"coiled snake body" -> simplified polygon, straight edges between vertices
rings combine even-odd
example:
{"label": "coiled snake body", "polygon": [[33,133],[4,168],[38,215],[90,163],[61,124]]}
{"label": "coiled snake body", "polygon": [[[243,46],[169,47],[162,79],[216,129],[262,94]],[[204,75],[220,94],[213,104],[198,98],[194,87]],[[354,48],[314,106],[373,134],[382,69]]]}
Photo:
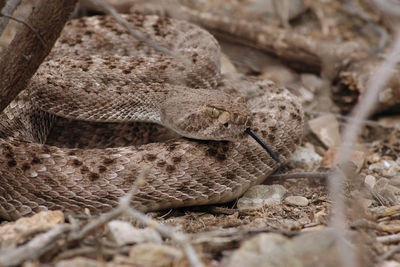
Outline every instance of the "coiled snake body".
{"label": "coiled snake body", "polygon": [[61,209],[65,211],[81,212],[86,207],[93,213],[106,211],[118,204],[118,199],[130,190],[136,178],[146,169],[145,185],[140,186],[132,201],[133,205],[144,210],[153,210],[183,206],[219,203],[236,199],[252,185],[260,183],[276,169],[277,165],[267,152],[243,132],[250,126],[277,154],[281,162],[285,161],[299,143],[302,135],[303,119],[301,108],[295,97],[286,90],[266,81],[252,81],[237,77],[222,77],[219,68],[219,46],[215,39],[205,31],[189,23],[155,16],[130,15],[125,18],[137,29],[148,35],[156,42],[188,59],[191,64],[160,54],[132,37],[120,26],[107,16],[84,18],[69,22],[48,58],[41,66],[26,89],[5,109],[0,118],[0,218],[13,219],[46,209]]}

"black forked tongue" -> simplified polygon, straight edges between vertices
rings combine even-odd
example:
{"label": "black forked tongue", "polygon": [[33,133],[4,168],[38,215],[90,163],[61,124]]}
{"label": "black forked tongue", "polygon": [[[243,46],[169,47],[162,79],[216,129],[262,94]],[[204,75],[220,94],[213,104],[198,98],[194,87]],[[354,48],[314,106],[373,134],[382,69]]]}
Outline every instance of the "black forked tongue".
{"label": "black forked tongue", "polygon": [[278,163],[280,163],[280,161],[278,157],[272,149],[266,144],[265,143],[259,136],[257,136],[255,132],[249,128],[247,128],[245,132],[248,134],[264,148],[274,160]]}

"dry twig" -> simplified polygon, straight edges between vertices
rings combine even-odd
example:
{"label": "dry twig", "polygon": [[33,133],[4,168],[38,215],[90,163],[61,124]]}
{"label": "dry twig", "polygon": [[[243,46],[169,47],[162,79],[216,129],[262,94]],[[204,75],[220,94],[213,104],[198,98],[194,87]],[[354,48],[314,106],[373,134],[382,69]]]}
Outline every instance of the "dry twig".
{"label": "dry twig", "polygon": [[328,177],[329,173],[330,172],[298,172],[296,173],[276,174],[269,176],[269,178],[276,179],[280,179],[278,180],[285,179],[298,179],[302,178],[313,179],[325,179]]}
{"label": "dry twig", "polygon": [[[22,20],[9,15],[7,15],[0,13],[1,18],[2,17],[16,21],[24,25],[30,29],[31,31],[35,33],[37,37],[41,42],[44,47],[46,47],[46,44],[43,39],[40,35],[36,29],[35,29],[30,25],[24,21]],[[1,33],[1,28],[0,30],[0,35]]]}
{"label": "dry twig", "polygon": [[64,234],[68,232],[72,229],[70,225],[66,224],[57,225],[50,230],[45,233],[41,234],[37,236],[26,244],[17,248],[4,251],[0,252],[0,266],[13,266],[21,264],[27,260],[31,260],[39,258],[43,254],[51,249],[56,245],[56,241]]}
{"label": "dry twig", "polygon": [[377,241],[384,244],[396,243],[400,242],[400,234],[391,234],[393,235],[380,236],[376,238]]}
{"label": "dry twig", "polygon": [[18,7],[21,2],[21,0],[8,0],[5,5],[2,9],[0,8],[2,14],[4,14],[2,19],[0,19],[0,36],[1,36],[8,23],[9,19],[11,19],[10,17],[13,13],[16,8]]}
{"label": "dry twig", "polygon": [[386,217],[396,215],[400,215],[400,205],[396,205],[396,206],[389,207],[383,210],[379,211],[374,214],[375,219],[381,218],[382,217]]}

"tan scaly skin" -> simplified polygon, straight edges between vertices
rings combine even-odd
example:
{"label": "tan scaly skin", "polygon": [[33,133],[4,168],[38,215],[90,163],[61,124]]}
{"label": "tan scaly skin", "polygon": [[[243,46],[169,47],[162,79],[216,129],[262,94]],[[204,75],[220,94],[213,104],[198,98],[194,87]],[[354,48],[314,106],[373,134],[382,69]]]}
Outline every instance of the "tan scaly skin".
{"label": "tan scaly skin", "polygon": [[[159,55],[129,35],[109,17],[90,17],[69,22],[48,60],[42,64],[29,86],[0,116],[0,218],[13,219],[45,209],[61,209],[65,211],[82,212],[85,207],[93,213],[105,212],[118,204],[118,199],[129,191],[140,173],[149,168],[146,184],[140,187],[131,204],[145,211],[185,206],[210,204],[230,201],[238,197],[252,185],[260,183],[278,167],[276,161],[254,140],[244,132],[250,126],[284,162],[300,142],[303,128],[303,112],[295,97],[286,90],[266,81],[251,81],[236,77],[221,77],[219,70],[219,46],[213,37],[205,31],[189,23],[151,16],[131,15],[126,18],[133,26],[149,35],[154,41],[187,57],[194,63],[189,66],[172,58]],[[152,125],[148,122],[160,124],[170,129]],[[137,136],[140,141],[130,142]]]}

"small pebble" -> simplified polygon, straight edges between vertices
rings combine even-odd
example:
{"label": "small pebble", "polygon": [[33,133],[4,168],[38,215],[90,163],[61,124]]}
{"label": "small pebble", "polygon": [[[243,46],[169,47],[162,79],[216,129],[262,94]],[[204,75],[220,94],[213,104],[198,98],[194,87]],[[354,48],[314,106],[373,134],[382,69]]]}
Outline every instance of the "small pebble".
{"label": "small pebble", "polygon": [[152,228],[146,228],[142,229],[133,227],[130,223],[123,221],[118,220],[114,220],[110,222],[109,221],[108,226],[109,230],[112,237],[120,247],[127,244],[139,243],[146,242],[161,243],[162,240],[160,236],[157,231]]}
{"label": "small pebble", "polygon": [[[339,148],[335,147],[331,147],[325,154],[325,155],[322,162],[322,166],[327,168],[331,168],[334,167],[341,162],[340,154],[341,155]],[[350,156],[350,158],[351,162],[355,164],[357,173],[360,171],[364,164],[366,155],[362,150],[353,150]]]}
{"label": "small pebble", "polygon": [[44,232],[48,230],[57,225],[64,223],[65,220],[63,212],[59,211],[42,211],[30,217],[24,217],[17,220],[18,221],[8,223],[0,226],[0,245],[10,244],[19,242],[21,243],[32,236],[28,233],[40,232]]}
{"label": "small pebble", "polygon": [[371,175],[367,175],[364,180],[364,183],[370,186],[371,189],[374,188],[374,187],[376,183],[376,179],[375,177]]}
{"label": "small pebble", "polygon": [[177,248],[170,246],[160,244],[150,243],[141,243],[143,244],[138,244],[132,247],[129,254],[130,259],[132,265],[137,266],[151,266],[155,267],[174,266],[189,266],[189,264],[186,257],[183,253],[182,249]]}
{"label": "small pebble", "polygon": [[[269,266],[292,266],[296,267],[313,266],[340,266],[342,258],[339,253],[336,244],[337,235],[334,229],[330,228],[324,228],[319,230],[304,233],[291,239],[275,233],[261,233],[243,242],[240,248],[234,251],[227,266],[234,267],[244,266],[248,267]],[[346,234],[346,241],[341,243],[341,248],[357,255],[364,249],[363,244],[357,240],[355,235],[350,241],[350,234]],[[370,266],[366,264],[371,258],[367,256],[359,261],[360,266]]]}
{"label": "small pebble", "polygon": [[252,187],[239,199],[237,204],[239,211],[248,210],[254,210],[261,209],[266,206],[273,206],[281,203],[284,196],[287,192],[287,189],[281,185],[257,185]]}
{"label": "small pebble", "polygon": [[288,205],[299,206],[308,206],[309,203],[308,199],[302,196],[289,196],[285,198],[284,203]]}
{"label": "small pebble", "polygon": [[82,257],[78,256],[71,259],[67,259],[63,260],[60,261],[55,264],[56,267],[68,267],[72,266],[77,267],[94,267],[99,266],[99,262],[95,260],[84,257]]}
{"label": "small pebble", "polygon": [[333,114],[327,114],[308,121],[308,123],[311,130],[319,139],[323,143],[328,147],[331,147],[340,145],[341,141],[339,130],[339,124],[336,118]]}
{"label": "small pebble", "polygon": [[310,171],[314,169],[321,164],[322,158],[315,150],[314,146],[310,143],[305,143],[305,144],[297,148],[295,152],[292,155],[289,160],[290,163],[300,166],[304,166],[306,167],[306,171]]}

